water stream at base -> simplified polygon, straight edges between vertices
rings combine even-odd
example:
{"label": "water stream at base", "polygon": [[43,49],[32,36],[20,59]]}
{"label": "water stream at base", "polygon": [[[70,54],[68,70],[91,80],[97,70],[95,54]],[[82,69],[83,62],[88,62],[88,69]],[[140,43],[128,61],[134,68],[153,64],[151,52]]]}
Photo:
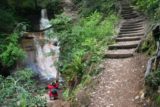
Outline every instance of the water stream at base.
{"label": "water stream at base", "polygon": [[[31,68],[34,72],[38,73],[41,80],[45,82],[48,81],[50,81],[54,79],[57,79],[58,75],[58,72],[56,68],[55,64],[58,60],[59,56],[59,50],[58,41],[56,37],[52,39],[49,38],[48,34],[54,33],[53,32],[53,30],[51,28],[43,33],[43,35],[39,33],[30,33],[27,35],[33,37],[33,42],[31,47],[34,47],[34,50],[27,51],[27,56],[26,63],[27,67]],[[51,25],[47,16],[47,11],[46,9],[42,9],[41,12],[40,29],[41,30],[45,29],[49,27],[51,27]],[[29,46],[32,44],[28,43]]]}

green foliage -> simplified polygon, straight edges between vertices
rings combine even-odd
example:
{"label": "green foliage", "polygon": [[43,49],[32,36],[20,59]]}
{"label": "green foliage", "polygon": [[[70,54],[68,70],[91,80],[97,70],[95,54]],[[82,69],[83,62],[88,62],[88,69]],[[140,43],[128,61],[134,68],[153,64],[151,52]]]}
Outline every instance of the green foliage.
{"label": "green foliage", "polygon": [[54,26],[54,30],[58,32],[62,30],[65,30],[66,28],[69,29],[70,29],[71,24],[70,26],[71,18],[65,15],[64,14],[63,12],[62,14],[58,15],[56,15],[56,18],[51,20],[51,22]]}
{"label": "green foliage", "polygon": [[152,72],[146,79],[146,85],[153,89],[153,90],[157,90],[159,85],[160,85],[160,70],[159,70]]}
{"label": "green foliage", "polygon": [[91,14],[92,12],[96,11],[101,12],[107,15],[108,14],[115,12],[117,10],[116,7],[116,2],[117,4],[116,0],[75,0],[73,1],[77,4],[78,2],[81,6],[81,14],[85,16],[87,16]]}
{"label": "green foliage", "polygon": [[156,104],[160,106],[160,95],[157,95],[156,98]]}
{"label": "green foliage", "polygon": [[142,0],[136,0],[134,1],[136,5],[137,5],[139,9],[146,13],[146,15],[147,15],[152,19],[159,20],[160,16],[160,0],[144,0],[146,1]]}
{"label": "green foliage", "polygon": [[71,20],[71,18],[64,15],[64,13],[63,13],[59,15],[56,15],[56,18],[52,20],[51,21],[52,24],[55,25],[64,25],[68,24]]}
{"label": "green foliage", "polygon": [[14,33],[10,35],[4,40],[2,40],[6,42],[2,42],[1,46],[0,47],[0,51],[1,49],[0,54],[0,60],[2,64],[3,65],[9,67],[10,67],[16,63],[16,61],[22,59],[24,57],[24,53],[22,49],[20,47],[18,43],[18,39],[19,37],[17,33]]}
{"label": "green foliage", "polygon": [[139,50],[140,50],[140,52],[146,53],[146,54],[151,56],[157,54],[155,53],[156,51],[156,43],[151,33],[150,33],[142,44],[142,45]]}
{"label": "green foliage", "polygon": [[15,73],[10,76],[6,78],[2,78],[4,77],[0,76],[1,83],[0,81],[0,95],[1,93],[0,100],[0,106],[15,107],[30,107],[41,106],[41,107],[45,106],[46,102],[44,98],[43,100],[40,96],[42,93],[39,91],[42,90],[41,87],[36,87],[36,82],[30,78],[34,77],[33,76],[33,72],[27,69],[25,70],[23,70],[15,72]]}
{"label": "green foliage", "polygon": [[57,19],[55,19],[51,22],[57,22],[62,24],[60,25],[66,26],[64,30],[60,30],[55,34],[59,37],[61,44],[62,49],[61,50],[61,56],[62,56],[60,64],[64,66],[59,70],[65,75],[67,81],[73,80],[78,81],[77,79],[81,79],[85,74],[90,73],[94,70],[92,66],[100,61],[102,57],[107,44],[111,43],[110,39],[115,32],[114,30],[115,26],[114,26],[118,18],[114,15],[108,16],[105,20],[100,23],[99,22],[99,21],[102,17],[101,13],[95,12],[93,14],[88,17],[84,18],[82,18],[79,22],[72,26],[71,27],[70,23],[65,23],[69,22],[67,17],[65,22],[64,18],[60,18],[63,20]]}

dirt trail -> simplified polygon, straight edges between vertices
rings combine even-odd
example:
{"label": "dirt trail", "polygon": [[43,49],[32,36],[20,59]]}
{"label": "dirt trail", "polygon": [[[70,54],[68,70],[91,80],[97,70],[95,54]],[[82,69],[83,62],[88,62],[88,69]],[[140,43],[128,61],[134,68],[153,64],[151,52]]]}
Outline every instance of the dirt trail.
{"label": "dirt trail", "polygon": [[142,99],[144,95],[142,89],[143,89],[144,81],[144,72],[146,67],[147,61],[147,57],[144,55],[136,54],[135,56],[135,52],[141,42],[142,38],[144,38],[145,32],[145,18],[143,17],[138,13],[128,4],[123,0],[121,2],[121,15],[124,20],[122,22],[118,36],[115,38],[116,42],[116,43],[109,46],[108,49],[109,49],[106,53],[106,57],[112,59],[106,59],[105,64],[105,69],[98,79],[98,83],[95,89],[91,94],[91,103],[89,107],[143,107],[143,105],[141,99]]}
{"label": "dirt trail", "polygon": [[139,105],[139,100],[138,98],[140,94],[140,92],[143,88],[144,78],[144,74],[145,66],[147,61],[147,57],[143,55],[135,55],[135,56],[130,58],[124,59],[107,59],[105,63],[105,70],[100,76],[98,79],[99,83],[97,85],[95,89],[91,94],[91,102],[90,107],[143,107],[140,103]]}

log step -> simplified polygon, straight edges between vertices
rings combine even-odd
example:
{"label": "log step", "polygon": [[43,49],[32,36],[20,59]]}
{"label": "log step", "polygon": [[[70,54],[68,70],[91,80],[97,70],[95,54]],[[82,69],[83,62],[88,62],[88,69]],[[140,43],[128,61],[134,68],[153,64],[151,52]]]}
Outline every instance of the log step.
{"label": "log step", "polygon": [[124,34],[131,34],[145,32],[142,30],[139,30],[135,31],[124,31],[119,33],[119,35]]}
{"label": "log step", "polygon": [[127,23],[134,24],[132,23],[144,22],[144,19],[140,18],[142,19],[132,20],[123,22],[123,24]]}
{"label": "log step", "polygon": [[124,13],[137,13],[133,10],[129,10],[131,11],[125,10],[123,10],[119,13],[123,14]]}
{"label": "log step", "polygon": [[144,23],[142,20],[141,22],[137,22],[133,23],[135,22],[127,23],[122,23],[122,25],[127,26],[140,25]]}
{"label": "log step", "polygon": [[135,50],[139,44],[141,40],[144,35],[144,23],[145,19],[140,14],[135,11],[134,11],[133,7],[129,6],[129,4],[123,1],[122,3],[121,1],[122,8],[121,12],[121,16],[124,20],[125,19],[121,26],[119,34],[117,38],[115,38],[115,39],[117,43],[112,45],[109,45],[108,49],[110,49],[105,53],[105,57],[110,58],[125,58],[132,57]]}
{"label": "log step", "polygon": [[130,19],[137,18],[139,16],[137,15],[133,16],[123,16],[124,19]]}
{"label": "log step", "polygon": [[118,42],[117,44],[109,45],[108,49],[109,47],[109,50],[122,49],[129,49],[136,48],[138,46],[139,42],[140,41],[134,41],[130,42]]}
{"label": "log step", "polygon": [[121,28],[123,29],[130,28],[130,29],[135,28],[143,27],[144,26],[140,24],[136,25],[132,24],[134,25],[123,25],[123,23]]}
{"label": "log step", "polygon": [[136,36],[134,37],[119,37],[115,39],[117,42],[128,41],[136,41],[141,39],[143,37],[141,36]]}
{"label": "log step", "polygon": [[120,15],[125,16],[133,16],[137,15],[137,13],[133,13],[132,12],[128,13],[123,13]]}
{"label": "log step", "polygon": [[122,28],[121,27],[120,32],[131,31],[143,30],[145,28],[141,27],[137,27],[139,28],[131,28],[133,29],[129,28]]}
{"label": "log step", "polygon": [[133,33],[129,34],[121,34],[117,36],[119,37],[127,37],[140,36],[144,36],[144,33]]}
{"label": "log step", "polygon": [[143,23],[135,23],[131,24],[122,24],[123,27],[137,27],[142,26]]}
{"label": "log step", "polygon": [[106,52],[104,57],[109,58],[125,58],[132,57],[135,49],[121,49],[117,50],[110,50]]}
{"label": "log step", "polygon": [[127,7],[123,6],[122,7],[122,11],[133,11],[133,8],[131,7],[125,6]]}

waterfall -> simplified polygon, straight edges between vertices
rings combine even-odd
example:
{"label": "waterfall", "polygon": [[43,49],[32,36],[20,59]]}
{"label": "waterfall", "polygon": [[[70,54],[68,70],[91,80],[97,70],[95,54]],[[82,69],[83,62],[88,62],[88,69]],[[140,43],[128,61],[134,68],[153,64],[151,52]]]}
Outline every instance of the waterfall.
{"label": "waterfall", "polygon": [[[41,12],[40,26],[40,30],[43,30],[52,26],[49,21],[47,14],[47,10],[46,9],[42,9]],[[47,35],[49,37],[52,33],[53,35],[53,30],[51,29],[46,30],[48,31],[44,31],[46,37]]]}
{"label": "waterfall", "polygon": [[[49,78],[47,79],[55,78],[53,79],[57,78],[57,76],[58,72],[56,68],[55,63],[58,62],[59,52],[59,46],[57,45],[53,45],[58,41],[56,37],[52,39],[50,38],[49,38],[51,33],[52,35],[53,33],[53,29],[48,29],[50,30],[46,30],[44,33],[45,38],[45,42],[44,42],[43,46],[40,46],[40,43],[37,42],[37,40],[35,40],[36,44],[37,54],[37,61],[38,65],[42,70],[43,78]],[[42,30],[48,28],[52,26],[49,21],[47,14],[47,10],[46,9],[42,9],[41,12],[40,26],[40,30]]]}
{"label": "waterfall", "polygon": [[[29,33],[28,36],[33,37],[33,46],[29,43],[25,44],[24,42],[24,50],[25,48],[26,47],[34,47],[34,51],[27,51],[27,56],[28,56],[25,61],[26,61],[28,67],[32,69],[32,70],[38,74],[39,74],[40,79],[44,81],[45,82],[49,81],[53,81],[53,80],[58,78],[58,72],[55,65],[58,61],[59,57],[59,45],[57,37],[52,36],[54,37],[51,38],[48,34],[53,34],[53,29],[49,29],[44,32],[42,36],[42,33]],[[40,30],[47,29],[45,28],[51,27],[51,25],[47,16],[47,11],[46,9],[42,9],[41,12],[40,26]],[[27,39],[26,41],[28,41]]]}
{"label": "waterfall", "polygon": [[40,30],[47,29],[45,28],[51,27],[51,25],[47,16],[47,10],[46,9],[42,9],[41,12],[40,26]]}

